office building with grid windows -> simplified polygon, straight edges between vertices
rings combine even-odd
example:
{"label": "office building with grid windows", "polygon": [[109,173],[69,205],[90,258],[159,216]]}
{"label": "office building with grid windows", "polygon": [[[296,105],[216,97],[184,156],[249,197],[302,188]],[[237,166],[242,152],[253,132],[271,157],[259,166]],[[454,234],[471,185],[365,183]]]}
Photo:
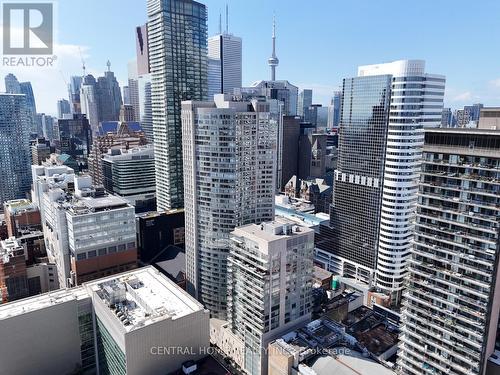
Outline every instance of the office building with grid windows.
{"label": "office building with grid windows", "polygon": [[340,127],[338,167],[335,173],[334,198],[330,213],[330,225],[333,232],[325,234],[323,229],[317,245],[322,249],[332,248],[334,256],[347,262],[339,261],[341,268],[331,270],[355,278],[359,277],[368,282],[372,282],[372,275],[376,262],[376,251],[378,235],[385,153],[388,129],[387,120],[389,115],[391,75],[382,75],[374,77],[358,77],[343,80],[343,102]]}
{"label": "office building with grid windows", "polygon": [[137,266],[137,253],[134,208],[125,199],[105,193],[102,187],[93,187],[90,176],[75,176],[72,169],[65,166],[32,166],[33,174],[33,201],[40,208],[48,260],[57,266],[59,284],[63,287],[71,287],[104,276],[132,269]]}
{"label": "office building with grid windows", "polygon": [[215,96],[215,102],[184,102],[182,111],[184,166],[186,271],[189,291],[195,295],[211,312],[212,316],[224,319],[226,315],[227,285],[226,275],[230,232],[239,225],[272,220],[274,216],[274,207],[275,159],[277,139],[277,120],[270,112],[270,101],[230,101],[230,95],[220,94]]}
{"label": "office building with grid windows", "polygon": [[147,5],[148,20],[147,31],[151,77],[152,118],[155,149],[155,161],[157,193],[157,210],[168,210],[184,207],[181,108],[181,100],[205,100],[208,94],[207,71],[207,11],[205,5],[192,0],[148,0]]}
{"label": "office building with grid windows", "polygon": [[[242,41],[239,37],[226,33],[211,36],[208,40],[208,58],[215,60],[212,66],[219,68],[218,72],[213,68],[208,77],[209,81],[209,86],[212,82],[212,91],[218,81],[219,87],[215,93],[233,94],[235,88],[240,88],[242,85]],[[209,96],[209,101],[213,98]]]}
{"label": "office building with grid windows", "polygon": [[317,255],[331,270],[346,276],[360,279],[370,284],[374,283],[380,290],[390,294],[393,305],[399,303],[402,294],[404,277],[407,273],[406,264],[410,254],[422,151],[424,128],[440,127],[441,121],[445,82],[444,76],[425,73],[425,62],[421,60],[402,60],[384,64],[368,65],[358,67],[358,77],[344,80],[340,127],[338,170],[335,175],[335,192],[330,224],[319,237]]}

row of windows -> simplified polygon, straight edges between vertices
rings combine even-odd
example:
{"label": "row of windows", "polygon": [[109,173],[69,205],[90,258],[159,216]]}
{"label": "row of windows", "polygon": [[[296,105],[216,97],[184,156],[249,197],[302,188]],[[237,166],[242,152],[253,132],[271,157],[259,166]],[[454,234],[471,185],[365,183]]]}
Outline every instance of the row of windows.
{"label": "row of windows", "polygon": [[78,253],[77,256],[77,260],[81,260],[90,259],[99,256],[103,256],[105,255],[132,249],[134,249],[136,246],[135,242],[130,242],[126,244],[120,244],[115,246],[111,246],[107,248],[102,248],[97,250],[93,250],[86,252]]}
{"label": "row of windows", "polygon": [[428,81],[441,82],[445,82],[447,81],[443,78],[429,77],[419,76],[408,76],[404,77],[395,77],[393,78],[393,82],[401,82],[414,81],[419,82]]}

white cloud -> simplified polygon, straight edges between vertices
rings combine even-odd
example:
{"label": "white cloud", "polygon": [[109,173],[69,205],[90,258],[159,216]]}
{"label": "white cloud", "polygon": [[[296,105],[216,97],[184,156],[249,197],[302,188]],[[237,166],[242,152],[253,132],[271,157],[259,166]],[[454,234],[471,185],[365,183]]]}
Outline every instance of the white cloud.
{"label": "white cloud", "polygon": [[[38,113],[42,112],[54,115],[57,113],[57,100],[61,98],[68,98],[68,91],[67,84],[71,75],[75,75],[82,74],[82,66],[80,52],[84,59],[89,58],[89,48],[85,46],[81,46],[69,44],[54,44],[54,55],[58,57],[53,67],[2,67],[2,74],[13,73],[20,82],[28,81],[32,84]],[[4,91],[3,82],[3,77],[0,77],[2,84],[2,88],[0,91]]]}
{"label": "white cloud", "polygon": [[496,88],[499,88],[500,90],[500,78],[492,80],[488,83],[490,83],[490,85]]}
{"label": "white cloud", "polygon": [[467,92],[464,92],[454,95],[451,99],[452,102],[459,102],[468,101],[472,100],[473,96],[471,92],[469,91],[465,91]]}

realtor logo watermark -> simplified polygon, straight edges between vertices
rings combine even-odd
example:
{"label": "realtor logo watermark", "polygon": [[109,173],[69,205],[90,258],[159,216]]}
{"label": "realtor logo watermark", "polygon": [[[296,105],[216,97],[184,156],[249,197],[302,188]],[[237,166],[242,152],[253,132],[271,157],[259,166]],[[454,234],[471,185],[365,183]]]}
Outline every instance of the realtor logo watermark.
{"label": "realtor logo watermark", "polygon": [[2,66],[25,67],[52,67],[57,56],[53,56],[54,38],[54,7],[52,2],[32,2],[28,3],[20,2],[4,2],[2,5],[3,51]]}

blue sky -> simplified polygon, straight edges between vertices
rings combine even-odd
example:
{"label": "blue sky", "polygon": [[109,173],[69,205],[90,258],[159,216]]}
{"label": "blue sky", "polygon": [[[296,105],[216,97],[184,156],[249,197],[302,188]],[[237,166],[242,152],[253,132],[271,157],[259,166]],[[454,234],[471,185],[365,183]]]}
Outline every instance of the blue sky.
{"label": "blue sky", "polygon": [[[445,104],[454,108],[475,102],[482,102],[487,105],[500,105],[500,1],[492,0],[472,1],[432,0],[408,1],[384,0],[370,1],[311,0],[307,1],[289,0],[205,0],[209,13],[209,36],[218,31],[219,12],[224,12],[225,4],[229,3],[229,31],[243,38],[243,84],[249,84],[256,80],[269,78],[270,73],[266,62],[271,52],[272,17],[275,12],[277,23],[277,52],[280,62],[277,72],[277,79],[286,79],[302,88],[313,88],[314,102],[326,104],[332,92],[341,84],[342,78],[356,75],[358,65],[410,58],[425,59],[427,72],[447,75]],[[146,21],[146,0],[58,0],[57,5],[57,42],[58,68],[52,71],[14,70],[19,80],[32,80],[40,112],[54,113],[56,98],[68,96],[63,82],[71,75],[81,74],[79,50],[83,53],[88,70],[94,74],[103,73],[108,58],[121,83],[125,83],[127,76],[127,62],[135,56],[134,27]],[[2,66],[2,75],[9,72]]]}

